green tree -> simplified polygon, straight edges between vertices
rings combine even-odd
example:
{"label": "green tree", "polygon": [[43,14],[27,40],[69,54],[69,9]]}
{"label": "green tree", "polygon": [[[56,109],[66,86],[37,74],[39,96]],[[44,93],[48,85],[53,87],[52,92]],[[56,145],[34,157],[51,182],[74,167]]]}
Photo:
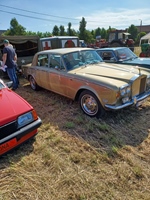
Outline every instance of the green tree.
{"label": "green tree", "polygon": [[17,18],[12,18],[12,20],[10,22],[10,29],[9,29],[3,34],[6,35],[13,35],[11,36],[16,35],[26,35],[26,29],[21,25],[20,25],[16,19]]}
{"label": "green tree", "polygon": [[134,40],[136,40],[138,34],[138,30],[136,26],[132,24],[128,29],[128,31],[131,35],[131,38]]}
{"label": "green tree", "polygon": [[63,25],[62,24],[59,28],[60,36],[64,36],[65,34],[65,29]]}
{"label": "green tree", "polygon": [[93,37],[94,39],[95,37],[95,30],[92,30],[91,33]]}
{"label": "green tree", "polygon": [[78,36],[78,32],[76,32],[73,28],[72,30],[72,36]]}
{"label": "green tree", "polygon": [[80,40],[85,40],[86,42],[86,25],[87,21],[86,23],[84,16],[80,22],[79,29],[79,36]]}
{"label": "green tree", "polygon": [[93,34],[92,36],[91,31],[87,30],[85,30],[85,35],[84,39],[85,43],[89,43],[93,42]]}
{"label": "green tree", "polygon": [[57,25],[55,25],[53,29],[52,34],[55,36],[59,36],[59,29]]}
{"label": "green tree", "polygon": [[136,41],[136,44],[139,44],[141,37],[145,36],[146,34],[146,32],[141,32],[139,33],[138,33]]}
{"label": "green tree", "polygon": [[96,28],[94,34],[95,32],[94,36],[95,40],[97,36],[101,36],[101,30],[99,26],[97,29]]}
{"label": "green tree", "polygon": [[103,28],[102,28],[100,33],[101,37],[101,38],[106,39],[107,37],[107,30]]}
{"label": "green tree", "polygon": [[73,32],[71,28],[72,24],[69,22],[68,24],[67,35],[72,36],[73,34]]}
{"label": "green tree", "polygon": [[[39,35],[39,37],[51,37],[53,35],[49,32],[47,32],[41,34],[39,31],[38,37]],[[42,35],[40,36],[40,35],[40,34]]]}
{"label": "green tree", "polygon": [[28,36],[32,35],[31,36],[37,35],[37,33],[35,32],[30,31],[26,31],[26,35]]}

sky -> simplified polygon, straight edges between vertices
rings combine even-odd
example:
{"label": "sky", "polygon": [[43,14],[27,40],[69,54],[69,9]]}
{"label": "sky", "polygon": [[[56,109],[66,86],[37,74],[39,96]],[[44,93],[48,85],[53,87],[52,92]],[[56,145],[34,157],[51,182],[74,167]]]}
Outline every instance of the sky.
{"label": "sky", "polygon": [[27,31],[38,32],[52,32],[54,26],[57,25],[59,28],[62,24],[67,31],[69,21],[72,25],[71,28],[77,31],[79,30],[79,24],[84,16],[86,23],[87,21],[86,28],[88,30],[93,30],[98,28],[103,28],[108,29],[110,25],[110,27],[118,29],[124,29],[128,28],[132,24],[136,26],[143,25],[150,25],[150,0],[127,0],[123,1],[119,0],[42,0],[11,0],[3,1],[5,0],[0,0],[0,30],[6,30],[10,28],[10,22],[12,18],[16,18],[19,24],[23,26]]}

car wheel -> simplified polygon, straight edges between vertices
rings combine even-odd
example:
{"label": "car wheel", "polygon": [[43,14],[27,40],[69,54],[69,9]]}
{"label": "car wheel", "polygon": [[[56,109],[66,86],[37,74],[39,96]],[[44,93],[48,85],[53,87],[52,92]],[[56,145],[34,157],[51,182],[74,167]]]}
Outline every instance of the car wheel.
{"label": "car wheel", "polygon": [[31,75],[29,78],[30,85],[32,89],[36,91],[40,89],[40,88],[33,77]]}
{"label": "car wheel", "polygon": [[100,102],[94,93],[93,93],[90,91],[86,90],[82,92],[79,97],[80,106],[84,113],[91,117],[102,117],[105,113],[105,111]]}

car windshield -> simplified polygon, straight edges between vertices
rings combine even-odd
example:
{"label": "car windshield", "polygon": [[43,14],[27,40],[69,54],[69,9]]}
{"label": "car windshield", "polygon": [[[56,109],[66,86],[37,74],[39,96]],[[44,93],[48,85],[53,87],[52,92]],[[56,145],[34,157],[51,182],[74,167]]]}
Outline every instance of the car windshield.
{"label": "car windshield", "polygon": [[87,66],[85,65],[92,64],[103,62],[102,58],[99,55],[95,50],[85,50],[81,51],[78,51],[65,54],[61,57],[63,58],[65,64],[68,71],[71,70],[75,69],[76,68],[85,67]]}
{"label": "car windshield", "polygon": [[118,49],[116,52],[116,56],[117,56],[119,61],[127,60],[131,60],[137,58],[137,56],[128,48],[124,48],[122,49]]}

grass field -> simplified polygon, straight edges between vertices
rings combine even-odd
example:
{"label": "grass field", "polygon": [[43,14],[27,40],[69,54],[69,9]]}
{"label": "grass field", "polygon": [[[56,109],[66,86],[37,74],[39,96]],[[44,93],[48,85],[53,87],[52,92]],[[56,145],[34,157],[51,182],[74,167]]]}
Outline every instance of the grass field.
{"label": "grass field", "polygon": [[104,119],[90,118],[83,114],[77,103],[73,102],[66,98],[45,90],[41,90],[37,92],[32,91],[26,79],[20,78],[21,86],[16,92],[33,105],[43,122],[36,137],[1,158],[0,159],[0,200],[150,200],[150,125],[149,121],[150,117],[150,99],[148,99],[142,107],[138,108],[132,107],[116,112],[108,112]]}

